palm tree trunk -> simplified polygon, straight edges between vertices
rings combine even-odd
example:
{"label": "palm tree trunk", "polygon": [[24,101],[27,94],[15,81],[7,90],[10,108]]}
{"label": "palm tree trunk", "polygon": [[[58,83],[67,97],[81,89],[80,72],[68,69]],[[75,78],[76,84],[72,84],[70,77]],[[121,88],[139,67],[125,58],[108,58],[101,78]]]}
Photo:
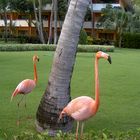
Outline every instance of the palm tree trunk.
{"label": "palm tree trunk", "polygon": [[39,6],[38,15],[39,13],[39,29],[41,30],[39,30],[41,37],[40,35],[42,43],[45,44],[45,41],[43,32],[43,28],[42,15],[42,0],[38,0]]}
{"label": "palm tree trunk", "polygon": [[48,44],[52,44],[52,28],[53,14],[54,4],[54,0],[52,0],[52,6],[51,13],[50,24],[49,31]]}
{"label": "palm tree trunk", "polygon": [[9,40],[7,39],[8,33],[7,20],[7,15],[6,8],[2,9],[4,10],[4,17],[5,29],[4,34],[5,42],[7,42]]}
{"label": "palm tree trunk", "polygon": [[58,5],[57,0],[54,0],[54,44],[57,44],[57,10],[58,12],[57,8],[58,10]]}
{"label": "palm tree trunk", "polygon": [[37,30],[39,35],[39,38],[42,44],[43,43],[44,45],[45,42],[43,32],[42,25],[41,12],[41,2],[42,1],[38,0],[39,4],[39,8],[38,13],[39,13],[39,17],[38,19],[36,7],[35,0],[33,0],[33,4],[35,17],[36,21]]}
{"label": "palm tree trunk", "polygon": [[67,132],[71,130],[72,128],[72,124],[73,120],[70,117],[66,116],[59,123],[58,121],[59,115],[62,110],[68,103],[71,99],[70,94],[70,86],[76,55],[76,51],[78,44],[79,38],[79,34],[84,21],[84,17],[86,13],[87,7],[89,4],[90,0],[71,0],[69,8],[63,25],[61,34],[58,43],[54,56],[54,58],[51,71],[49,78],[48,84],[44,94],[42,98],[36,114],[36,125],[37,131],[41,132],[47,129],[50,135],[55,135],[58,130],[62,130],[63,132]]}

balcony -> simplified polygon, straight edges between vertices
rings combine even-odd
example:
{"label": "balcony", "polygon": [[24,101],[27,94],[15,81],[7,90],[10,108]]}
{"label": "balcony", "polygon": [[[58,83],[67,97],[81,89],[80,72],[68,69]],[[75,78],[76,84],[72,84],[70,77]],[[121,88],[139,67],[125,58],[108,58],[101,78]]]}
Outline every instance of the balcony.
{"label": "balcony", "polygon": [[[92,12],[97,13],[101,13],[101,11],[104,7],[105,9],[108,4],[109,3],[103,3],[101,4],[98,3],[90,5],[90,8]],[[109,4],[113,6],[111,7],[121,7],[120,4],[115,4],[117,3],[113,4]]]}

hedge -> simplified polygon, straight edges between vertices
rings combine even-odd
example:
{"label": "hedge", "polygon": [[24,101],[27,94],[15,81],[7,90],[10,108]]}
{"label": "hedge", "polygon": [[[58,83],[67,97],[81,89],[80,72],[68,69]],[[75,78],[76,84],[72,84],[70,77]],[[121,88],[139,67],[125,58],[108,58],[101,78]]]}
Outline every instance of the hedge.
{"label": "hedge", "polygon": [[[0,51],[55,51],[56,47],[56,45],[39,44],[0,44]],[[77,51],[80,52],[95,52],[100,51],[109,52],[113,52],[115,48],[114,46],[98,45],[78,45]]]}
{"label": "hedge", "polygon": [[133,48],[140,49],[140,33],[124,33],[122,37],[122,47],[125,48]]}

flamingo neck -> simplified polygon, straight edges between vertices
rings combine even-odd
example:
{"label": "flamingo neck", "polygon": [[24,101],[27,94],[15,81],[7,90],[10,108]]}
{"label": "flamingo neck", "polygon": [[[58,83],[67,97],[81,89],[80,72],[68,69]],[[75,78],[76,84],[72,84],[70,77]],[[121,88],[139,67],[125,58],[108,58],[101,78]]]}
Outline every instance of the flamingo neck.
{"label": "flamingo neck", "polygon": [[34,80],[36,84],[37,82],[37,78],[38,80],[37,73],[36,62],[35,64],[34,62]]}
{"label": "flamingo neck", "polygon": [[95,58],[95,107],[96,105],[95,109],[97,112],[99,105],[100,100],[99,97],[99,82],[98,69],[98,58]]}

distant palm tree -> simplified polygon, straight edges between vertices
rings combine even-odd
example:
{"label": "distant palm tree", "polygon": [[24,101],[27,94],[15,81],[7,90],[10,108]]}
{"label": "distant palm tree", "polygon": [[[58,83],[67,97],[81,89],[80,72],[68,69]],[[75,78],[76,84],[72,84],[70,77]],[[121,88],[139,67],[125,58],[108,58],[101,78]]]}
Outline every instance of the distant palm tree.
{"label": "distant palm tree", "polygon": [[52,44],[52,24],[53,22],[52,23],[53,19],[54,12],[53,14],[54,8],[54,0],[52,0],[51,9],[51,14],[50,21],[49,26],[50,24],[49,30],[48,43],[48,44]]}
{"label": "distant palm tree", "polygon": [[57,18],[58,8],[58,4],[57,0],[53,0],[54,2],[54,44],[57,44]]}
{"label": "distant palm tree", "polygon": [[33,2],[34,11],[36,22],[37,29],[41,43],[45,44],[45,40],[43,32],[43,27],[42,14],[42,0],[38,0],[38,7],[36,7],[36,0],[31,1]]}
{"label": "distant palm tree", "polygon": [[41,132],[47,129],[50,135],[55,135],[56,133],[59,129],[65,132],[70,131],[72,128],[72,124],[73,120],[67,116],[65,116],[63,120],[60,122],[58,122],[59,115],[62,110],[68,103],[71,99],[70,94],[70,87],[71,79],[74,67],[75,60],[76,56],[76,52],[78,44],[80,31],[83,25],[84,19],[90,0],[71,0],[70,3],[69,8],[64,21],[61,33],[55,53],[51,71],[47,87],[44,94],[42,98],[36,114],[36,126],[37,130]]}

